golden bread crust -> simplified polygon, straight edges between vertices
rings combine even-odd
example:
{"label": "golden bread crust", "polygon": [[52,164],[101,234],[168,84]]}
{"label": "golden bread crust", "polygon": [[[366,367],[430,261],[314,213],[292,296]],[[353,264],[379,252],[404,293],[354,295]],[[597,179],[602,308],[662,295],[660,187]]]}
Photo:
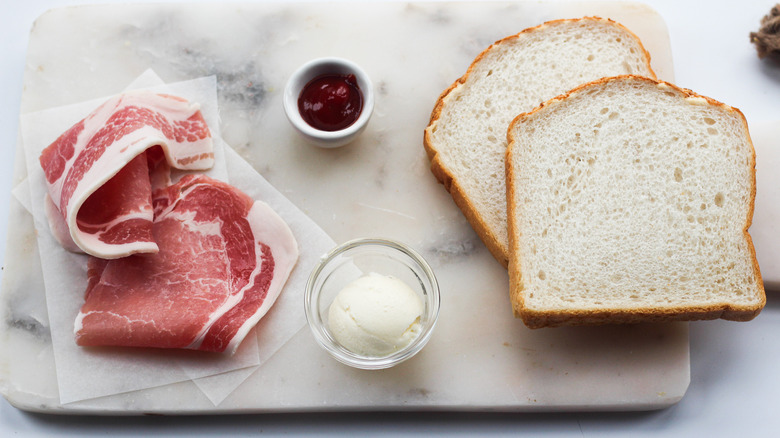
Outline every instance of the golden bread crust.
{"label": "golden bread crust", "polygon": [[430,117],[428,126],[424,130],[423,144],[427,155],[431,163],[431,171],[437,179],[451,195],[453,199],[480,238],[497,261],[507,268],[510,250],[492,231],[481,213],[464,192],[457,182],[457,177],[441,161],[438,157],[438,150],[431,138],[431,134],[435,129],[443,108],[449,96],[467,81],[473,71],[486,55],[498,46],[549,26],[563,23],[587,20],[603,21],[619,27],[636,39],[642,51],[649,70],[655,78],[655,74],[650,66],[650,55],[636,35],[624,26],[612,20],[593,16],[578,18],[552,20],[524,30],[514,35],[508,36],[497,41],[481,52],[468,67],[466,73],[455,81],[445,90],[441,93],[435,104]]}
{"label": "golden bread crust", "polygon": [[749,135],[747,122],[741,110],[664,81],[633,75],[625,75],[608,78],[604,78],[581,85],[566,93],[549,100],[528,113],[519,114],[511,123],[507,131],[508,146],[506,153],[507,200],[509,212],[513,211],[516,207],[514,199],[514,178],[517,169],[513,169],[514,126],[518,121],[531,116],[548,106],[554,105],[583,90],[612,81],[629,80],[646,81],[660,87],[667,87],[680,93],[687,99],[702,99],[709,105],[714,105],[734,114],[740,119],[746,133],[751,152],[750,202],[747,216],[742,229],[743,236],[748,246],[756,281],[759,288],[759,301],[752,305],[737,305],[726,303],[718,303],[707,306],[626,308],[617,308],[592,310],[538,311],[525,307],[522,291],[524,287],[519,260],[519,249],[517,241],[519,232],[514,215],[508,215],[508,226],[510,245],[509,269],[510,285],[510,296],[514,315],[522,319],[525,325],[531,328],[551,327],[567,325],[594,325],[624,323],[686,321],[720,319],[739,321],[747,321],[756,317],[765,306],[766,296],[753,242],[748,230],[751,224],[755,205],[756,186],[755,163],[755,149]]}

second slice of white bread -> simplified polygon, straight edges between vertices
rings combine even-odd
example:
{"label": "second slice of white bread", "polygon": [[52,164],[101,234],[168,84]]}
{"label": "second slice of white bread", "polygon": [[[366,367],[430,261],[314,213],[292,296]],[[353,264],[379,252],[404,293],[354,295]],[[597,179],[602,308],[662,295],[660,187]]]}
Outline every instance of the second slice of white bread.
{"label": "second slice of white bread", "polygon": [[472,226],[496,259],[506,267],[508,258],[504,157],[506,146],[506,129],[513,118],[522,112],[530,111],[541,103],[586,82],[608,76],[631,74],[655,77],[650,65],[650,56],[635,35],[620,24],[607,19],[587,17],[547,22],[496,42],[480,54],[469,67],[466,73],[441,94],[433,110],[430,122],[424,133],[424,145],[431,163],[431,170],[449,192]]}
{"label": "second slice of white bread", "polygon": [[507,194],[511,251],[509,270],[513,310],[529,327],[632,322],[709,319],[749,320],[756,316],[765,305],[765,293],[748,228],[751,224],[755,195],[755,154],[743,115],[738,110],[667,83],[634,76],[602,79],[582,86],[514,119],[508,130],[507,169]]}

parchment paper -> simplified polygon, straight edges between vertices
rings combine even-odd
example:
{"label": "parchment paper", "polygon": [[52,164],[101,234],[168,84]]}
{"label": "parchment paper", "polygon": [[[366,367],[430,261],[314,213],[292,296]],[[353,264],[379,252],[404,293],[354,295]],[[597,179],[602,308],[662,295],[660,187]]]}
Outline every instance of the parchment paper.
{"label": "parchment paper", "polygon": [[209,176],[229,182],[254,198],[268,203],[288,224],[299,243],[301,256],[277,302],[232,356],[194,351],[127,348],[85,348],[75,345],[73,323],[82,304],[86,281],[86,256],[65,251],[51,235],[43,207],[43,201],[46,190],[43,172],[38,161],[39,153],[63,132],[88,114],[109,97],[22,115],[21,129],[29,177],[14,189],[14,194],[23,204],[31,208],[38,239],[61,403],[68,403],[190,380],[194,382],[216,406],[304,326],[303,293],[308,272],[319,257],[335,244],[322,230],[275,189],[247,163],[223,142],[220,136],[215,77],[208,77],[184,82],[165,84],[150,70],[131,84],[128,89],[148,88],[154,91],[171,93],[198,103],[215,140],[215,167],[206,172]]}

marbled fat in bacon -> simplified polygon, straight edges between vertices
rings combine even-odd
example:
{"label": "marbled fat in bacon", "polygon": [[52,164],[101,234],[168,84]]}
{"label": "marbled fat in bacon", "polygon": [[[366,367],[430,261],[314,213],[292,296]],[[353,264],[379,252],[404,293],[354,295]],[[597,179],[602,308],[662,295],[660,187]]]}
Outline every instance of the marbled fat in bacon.
{"label": "marbled fat in bacon", "polygon": [[116,260],[106,260],[90,257],[88,264],[88,284],[83,305],[75,326],[77,344],[84,346],[122,346],[196,349],[215,352],[234,351],[246,334],[268,310],[277,298],[297,259],[297,243],[285,222],[267,204],[256,202],[231,185],[200,175],[190,175],[171,186],[155,191],[153,202],[155,216],[152,232],[160,251],[154,254],[137,254]]}
{"label": "marbled fat in bacon", "polygon": [[[64,133],[41,153],[40,162],[45,174],[48,188],[47,212],[56,238],[67,248],[78,248],[84,252],[102,258],[116,258],[135,253],[155,252],[159,249],[152,236],[153,211],[151,202],[152,180],[146,155],[163,155],[168,167],[188,170],[203,170],[213,166],[213,145],[209,129],[197,105],[175,96],[142,92],[130,92],[112,98]],[[52,217],[51,213],[58,213],[61,217]]]}

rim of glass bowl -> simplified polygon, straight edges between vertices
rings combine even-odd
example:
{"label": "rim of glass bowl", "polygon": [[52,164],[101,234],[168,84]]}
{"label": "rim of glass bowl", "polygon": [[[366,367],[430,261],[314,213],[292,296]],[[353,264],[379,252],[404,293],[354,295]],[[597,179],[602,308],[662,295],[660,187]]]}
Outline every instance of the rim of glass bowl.
{"label": "rim of glass bowl", "polygon": [[[437,321],[440,308],[440,291],[436,277],[432,269],[425,259],[411,247],[395,240],[379,238],[361,238],[348,241],[336,247],[322,256],[310,275],[306,285],[305,296],[305,313],[308,324],[317,342],[332,356],[341,363],[362,369],[382,369],[391,367],[410,358],[419,352],[426,344],[430,338]],[[330,335],[326,329],[315,301],[315,294],[320,292],[315,290],[321,286],[322,280],[320,276],[327,265],[337,257],[356,248],[363,248],[368,246],[374,246],[387,248],[401,252],[419,266],[430,285],[430,290],[426,290],[426,307],[428,307],[430,324],[426,325],[418,337],[407,347],[387,356],[377,357],[370,357],[356,354],[339,345]]]}

